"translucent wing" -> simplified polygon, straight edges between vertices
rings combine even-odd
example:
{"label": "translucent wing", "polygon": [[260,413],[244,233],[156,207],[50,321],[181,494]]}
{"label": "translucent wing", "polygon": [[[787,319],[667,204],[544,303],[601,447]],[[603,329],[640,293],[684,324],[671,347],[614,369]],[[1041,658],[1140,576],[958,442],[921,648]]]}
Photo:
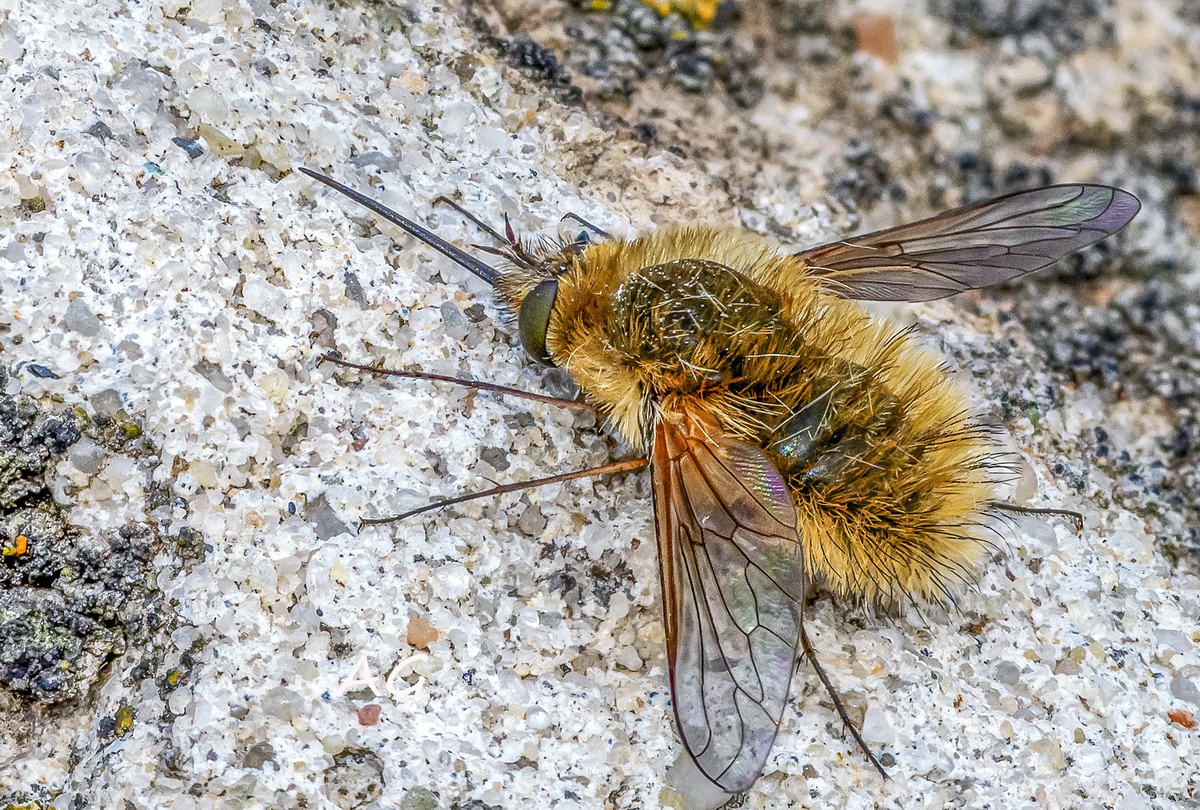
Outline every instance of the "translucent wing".
{"label": "translucent wing", "polygon": [[928,301],[1006,281],[1037,270],[1121,230],[1141,208],[1133,194],[1112,187],[1093,185],[1058,185],[1013,194],[946,212],[922,221],[857,237],[794,254],[809,264],[830,292],[854,299],[884,301]]}
{"label": "translucent wing", "polygon": [[652,472],[656,524],[673,703],[682,741],[703,774],[729,793],[747,790],[764,768],[781,719],[797,657],[801,619],[799,608],[806,586],[794,506],[782,477],[760,449],[722,436],[716,427],[685,414],[667,414],[656,427]]}

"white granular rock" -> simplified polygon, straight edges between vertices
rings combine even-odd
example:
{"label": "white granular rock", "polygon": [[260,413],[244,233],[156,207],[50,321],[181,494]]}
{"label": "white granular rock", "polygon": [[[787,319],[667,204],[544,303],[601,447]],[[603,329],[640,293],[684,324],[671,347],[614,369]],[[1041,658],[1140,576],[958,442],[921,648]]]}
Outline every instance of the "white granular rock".
{"label": "white granular rock", "polygon": [[[615,451],[585,417],[444,384],[380,378],[316,363],[321,354],[540,391],[552,384],[500,325],[486,286],[439,254],[294,171],[302,165],[327,172],[463,246],[487,237],[434,199],[446,194],[493,225],[554,234],[568,211],[619,235],[671,224],[746,225],[785,245],[816,243],[912,219],[1044,167],[1054,181],[1131,181],[1146,207],[1127,237],[1065,271],[1084,291],[1064,281],[901,310],[948,360],[1030,467],[1017,488],[1022,502],[1082,511],[1086,529],[1022,518],[1001,526],[981,579],[946,612],[913,609],[893,623],[817,598],[804,619],[827,673],[865,712],[863,732],[893,765],[885,783],[855,748],[811,668],[802,660],[766,772],[744,807],[1162,808],[1186,806],[1200,781],[1200,737],[1170,717],[1200,710],[1200,587],[1193,559],[1166,553],[1164,539],[1186,537],[1195,488],[1139,462],[1190,440],[1175,419],[1194,375],[1170,372],[1139,387],[1071,376],[1121,324],[1154,327],[1154,301],[1173,297],[1171,360],[1196,355],[1197,222],[1194,139],[1162,130],[1194,104],[1200,24],[1189,1],[1102,3],[1093,15],[1066,3],[908,4],[862,0],[809,4],[804,31],[773,34],[759,54],[767,94],[754,110],[736,108],[718,91],[690,98],[651,75],[619,99],[590,95],[596,76],[571,68],[585,101],[567,106],[542,79],[513,71],[460,4],[388,4],[46,0],[6,4],[0,28],[0,213],[0,358],[10,373],[4,387],[54,406],[135,421],[157,455],[130,457],[85,439],[56,470],[54,497],[84,531],[150,524],[166,536],[157,582],[170,630],[115,657],[86,701],[54,709],[50,723],[24,697],[1,697],[0,805],[234,808],[330,807],[355,790],[381,807],[644,808],[719,806],[724,800],[678,768],[648,484],[644,475],[582,481],[447,508],[395,524],[357,529],[360,519],[392,515],[442,497],[601,464]],[[1078,339],[1034,346],[1013,315],[1017,296],[1126,309]],[[562,4],[537,15],[503,2],[478,25],[522,21],[559,54],[578,53],[576,12]],[[893,14],[900,55],[895,65],[854,50],[855,23],[865,14]],[[438,632],[426,649],[411,647],[406,630],[417,616]],[[345,684],[361,660],[377,689]],[[1110,436],[1110,455],[1089,454],[1100,427]],[[633,140],[630,129],[653,122],[658,139]],[[733,37],[755,43],[759,29],[733,28]]]}

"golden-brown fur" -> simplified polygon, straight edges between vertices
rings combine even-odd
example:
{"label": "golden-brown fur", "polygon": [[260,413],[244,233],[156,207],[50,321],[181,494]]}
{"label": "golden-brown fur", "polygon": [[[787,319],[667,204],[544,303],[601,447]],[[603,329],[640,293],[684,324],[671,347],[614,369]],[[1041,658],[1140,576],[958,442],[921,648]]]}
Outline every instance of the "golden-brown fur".
{"label": "golden-brown fur", "polygon": [[[907,333],[873,320],[856,304],[823,291],[798,260],[775,251],[751,235],[704,228],[669,229],[632,240],[611,240],[555,255],[565,265],[546,340],[551,355],[625,438],[644,451],[659,413],[685,407],[704,409],[731,435],[762,447],[787,479],[797,507],[809,572],[833,591],[848,598],[886,605],[912,595],[939,600],[970,575],[981,552],[972,530],[993,497],[988,467],[994,447],[968,417],[965,401],[933,359]],[[519,307],[520,292],[512,293],[510,303]]]}

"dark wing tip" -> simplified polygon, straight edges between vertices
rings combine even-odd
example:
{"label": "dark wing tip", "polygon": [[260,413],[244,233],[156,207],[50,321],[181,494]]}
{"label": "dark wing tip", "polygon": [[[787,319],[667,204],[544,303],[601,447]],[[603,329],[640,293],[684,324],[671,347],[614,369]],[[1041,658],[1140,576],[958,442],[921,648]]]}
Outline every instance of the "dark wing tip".
{"label": "dark wing tip", "polygon": [[1061,184],[1013,193],[948,211],[919,221],[797,253],[832,294],[860,300],[928,301],[1014,279],[1043,268],[1068,255],[1092,245],[1123,229],[1142,208],[1136,196],[1122,189],[1100,184]]}
{"label": "dark wing tip", "polygon": [[1115,233],[1127,226],[1141,209],[1141,201],[1133,194],[1117,187],[1102,187],[1112,193],[1112,198],[1106,210],[1097,220],[1102,230],[1110,234]]}

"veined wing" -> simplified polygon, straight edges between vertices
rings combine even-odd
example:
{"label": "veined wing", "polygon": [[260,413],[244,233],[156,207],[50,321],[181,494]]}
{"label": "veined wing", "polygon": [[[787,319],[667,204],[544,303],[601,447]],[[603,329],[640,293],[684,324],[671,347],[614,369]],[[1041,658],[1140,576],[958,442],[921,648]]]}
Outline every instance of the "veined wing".
{"label": "veined wing", "polygon": [[657,424],[651,467],[671,685],[675,712],[682,741],[702,773],[730,793],[747,790],[760,775],[776,735],[797,659],[801,620],[800,607],[806,584],[794,506],[783,478],[760,449],[723,436],[714,425],[686,413],[666,413]]}
{"label": "veined wing", "polygon": [[1141,208],[1138,199],[1126,191],[1101,185],[1060,185],[1016,193],[949,211],[918,222],[855,237],[795,254],[807,263],[829,292],[853,299],[883,301],[929,301],[1003,282],[1035,271],[1122,229]]}

